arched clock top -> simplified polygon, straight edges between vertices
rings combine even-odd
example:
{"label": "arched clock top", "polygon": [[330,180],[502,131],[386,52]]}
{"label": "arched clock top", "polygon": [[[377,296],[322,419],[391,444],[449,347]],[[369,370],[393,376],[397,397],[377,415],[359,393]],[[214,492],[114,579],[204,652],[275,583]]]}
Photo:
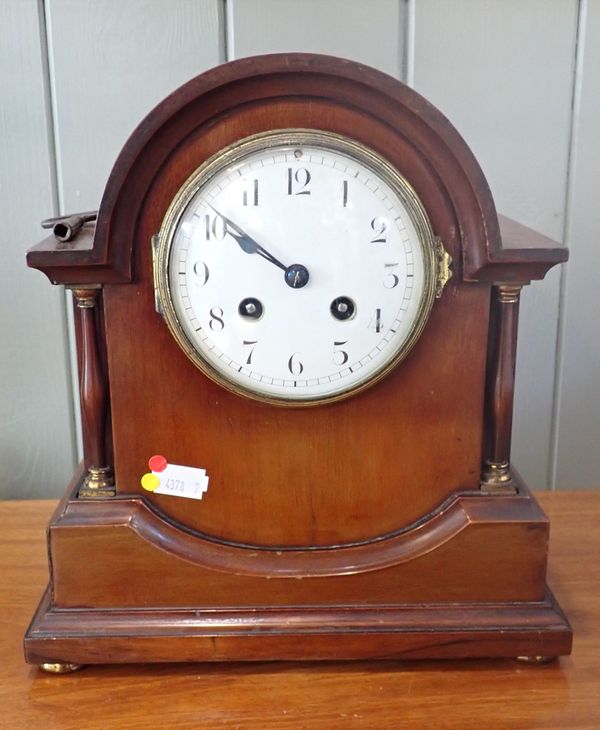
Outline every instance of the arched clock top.
{"label": "arched clock top", "polygon": [[[567,259],[567,252],[539,234],[506,220],[499,224],[489,187],[473,154],[450,122],[432,105],[412,89],[392,77],[352,61],[314,54],[277,54],[238,60],[205,72],[180,87],[155,108],[134,131],[114,165],[103,196],[96,225],[86,224],[74,240],[64,243],[50,237],[28,252],[28,265],[45,273],[52,282],[70,285],[125,283],[135,278],[133,267],[135,233],[147,195],[176,149],[221,123],[230,142],[235,141],[235,118],[249,108],[290,108],[287,118],[294,120],[293,104],[306,109],[310,100],[315,110],[313,126],[338,133],[342,124],[350,125],[359,141],[389,156],[390,140],[398,154],[392,160],[421,196],[435,225],[437,211],[446,220],[445,231],[437,231],[450,245],[460,277],[466,281],[526,283],[543,277],[550,267]],[[217,149],[203,149],[201,144],[193,146],[197,159],[190,160],[190,173]],[[265,113],[263,124],[268,129],[270,115]],[[310,126],[296,122],[287,126]]]}

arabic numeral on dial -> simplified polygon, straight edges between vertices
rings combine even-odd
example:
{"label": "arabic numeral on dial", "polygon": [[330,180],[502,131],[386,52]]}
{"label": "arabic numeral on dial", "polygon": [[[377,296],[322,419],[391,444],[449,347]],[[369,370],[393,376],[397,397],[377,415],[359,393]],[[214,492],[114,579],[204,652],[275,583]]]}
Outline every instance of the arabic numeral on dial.
{"label": "arabic numeral on dial", "polygon": [[224,314],[223,310],[219,307],[212,307],[209,312],[210,316],[209,325],[210,329],[216,332],[219,332],[223,330],[225,326],[224,319],[223,320]]}
{"label": "arabic numeral on dial", "polygon": [[370,226],[375,233],[375,237],[371,239],[371,243],[387,243],[387,238],[383,235],[387,229],[387,223],[383,218],[376,217],[371,220]]}
{"label": "arabic numeral on dial", "polygon": [[349,341],[334,341],[333,361],[336,365],[341,366],[346,364],[349,360],[349,356],[347,352],[341,349],[339,349],[341,345],[345,345]]}
{"label": "arabic numeral on dial", "polygon": [[248,341],[244,340],[243,343],[244,346],[248,346],[250,348],[248,356],[246,360],[246,365],[251,365],[252,363],[252,359],[253,353],[258,342],[259,341]]}
{"label": "arabic numeral on dial", "polygon": [[[254,206],[258,206],[259,202],[258,193],[258,179],[254,179],[252,183],[251,198],[249,196],[249,191],[244,189],[242,198],[243,200],[243,206],[247,206],[250,205]],[[249,203],[249,198],[251,201]]]}
{"label": "arabic numeral on dial", "polygon": [[377,333],[381,333],[383,326],[381,315],[381,308],[376,308],[374,315],[369,323],[368,328],[373,330]]}
{"label": "arabic numeral on dial", "polygon": [[205,262],[201,261],[196,261],[193,266],[193,271],[197,278],[195,283],[200,287],[205,286],[209,278],[210,274],[208,267]]}
{"label": "arabic numeral on dial", "polygon": [[299,375],[303,372],[304,368],[303,364],[297,359],[296,359],[299,353],[293,353],[290,357],[288,361],[288,369],[291,374],[295,376]]}
{"label": "arabic numeral on dial", "polygon": [[399,266],[399,263],[385,263],[384,266],[387,272],[385,277],[383,281],[383,286],[388,289],[392,289],[396,287],[399,282],[399,278],[397,274],[392,270]]}
{"label": "arabic numeral on dial", "polygon": [[212,216],[208,214],[205,214],[205,238],[207,241],[214,240],[222,241],[227,233],[227,222],[219,215]]}
{"label": "arabic numeral on dial", "polygon": [[288,170],[288,184],[287,195],[310,195],[312,191],[306,189],[311,180],[311,173],[305,168],[299,168],[294,171],[291,167]]}

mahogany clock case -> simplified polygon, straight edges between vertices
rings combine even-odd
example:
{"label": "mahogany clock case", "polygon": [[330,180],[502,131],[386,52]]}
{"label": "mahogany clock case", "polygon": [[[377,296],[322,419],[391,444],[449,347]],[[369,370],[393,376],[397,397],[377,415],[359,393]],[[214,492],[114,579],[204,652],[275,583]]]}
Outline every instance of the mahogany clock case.
{"label": "mahogany clock case", "polygon": [[[108,182],[95,227],[89,223],[73,241],[61,245],[51,238],[28,252],[28,264],[75,290],[85,458],[48,528],[51,582],[25,639],[27,661],[72,663],[246,659],[556,655],[570,652],[571,629],[545,586],[548,522],[518,475],[507,466],[500,480],[485,487],[481,464],[496,467],[509,452],[519,287],[566,259],[566,251],[514,224],[502,239],[492,198],[478,163],[450,123],[417,93],[390,77],[352,62],[315,55],[289,54],[242,59],[200,75],[169,96],[138,127],[119,156]],[[305,409],[268,405],[228,392],[199,372],[174,341],[155,307],[151,240],[178,190],[203,162],[233,142],[264,131],[293,128],[325,130],[346,136],[380,153],[411,183],[453,262],[453,275],[411,354],[393,372],[367,391],[343,401]],[[204,467],[211,478],[209,490],[200,503],[144,491],[139,481],[153,453],[166,454],[169,462]],[[100,470],[105,478],[96,492],[90,478]]]}

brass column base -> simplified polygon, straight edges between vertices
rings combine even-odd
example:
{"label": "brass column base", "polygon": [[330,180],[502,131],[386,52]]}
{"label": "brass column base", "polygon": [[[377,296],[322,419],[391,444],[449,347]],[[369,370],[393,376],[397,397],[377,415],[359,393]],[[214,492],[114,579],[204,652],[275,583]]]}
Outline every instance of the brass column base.
{"label": "brass column base", "polygon": [[110,497],[114,497],[116,493],[111,467],[90,467],[87,475],[78,493],[79,498],[93,499]]}
{"label": "brass column base", "polygon": [[485,462],[480,484],[482,491],[487,493],[508,494],[515,494],[517,491],[510,469],[509,462],[493,462],[489,460]]}

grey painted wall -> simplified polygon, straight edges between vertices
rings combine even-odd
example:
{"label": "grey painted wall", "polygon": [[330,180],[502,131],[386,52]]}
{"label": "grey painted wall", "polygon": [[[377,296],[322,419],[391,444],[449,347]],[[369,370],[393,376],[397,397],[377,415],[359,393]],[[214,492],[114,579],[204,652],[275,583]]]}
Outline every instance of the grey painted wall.
{"label": "grey painted wall", "polygon": [[600,187],[600,0],[247,0],[2,0],[0,7],[0,210],[2,217],[0,277],[0,497],[56,496],[63,491],[79,452],[77,395],[72,382],[72,349],[67,295],[24,266],[25,249],[40,238],[39,220],[55,213],[97,208],[113,160],[135,126],[160,99],[194,75],[225,60],[274,51],[314,51],[353,58],[376,67],[416,87],[450,118],[477,155],[490,183],[499,210],[570,246],[571,262],[524,292],[519,344],[513,457],[516,465],[536,488],[576,488],[598,486],[595,451],[600,440],[600,321],[593,305],[598,267],[592,254],[600,233],[597,198]]}

